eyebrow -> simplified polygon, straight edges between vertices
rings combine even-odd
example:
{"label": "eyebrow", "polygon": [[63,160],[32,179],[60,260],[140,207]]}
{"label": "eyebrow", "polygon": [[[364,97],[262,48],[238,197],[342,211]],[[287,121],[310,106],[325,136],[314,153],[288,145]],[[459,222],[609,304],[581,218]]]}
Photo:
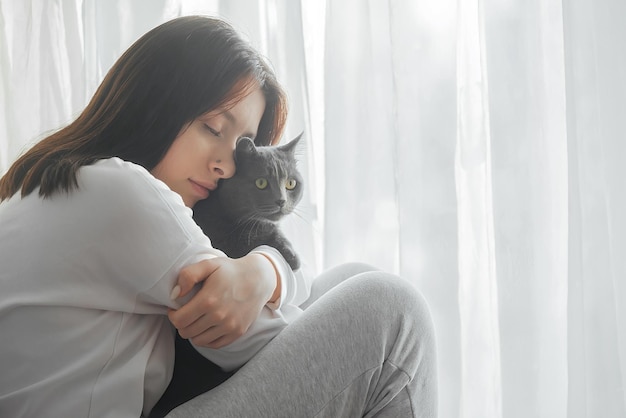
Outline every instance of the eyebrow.
{"label": "eyebrow", "polygon": [[[230,110],[226,110],[222,112],[224,116],[231,124],[236,125],[237,121],[235,117]],[[245,137],[248,137],[253,140],[256,138],[257,133],[253,133],[252,132],[244,134]]]}
{"label": "eyebrow", "polygon": [[227,120],[233,124],[236,124],[236,119],[232,113],[231,114],[230,110],[225,110],[225,111],[221,113],[226,117]]}

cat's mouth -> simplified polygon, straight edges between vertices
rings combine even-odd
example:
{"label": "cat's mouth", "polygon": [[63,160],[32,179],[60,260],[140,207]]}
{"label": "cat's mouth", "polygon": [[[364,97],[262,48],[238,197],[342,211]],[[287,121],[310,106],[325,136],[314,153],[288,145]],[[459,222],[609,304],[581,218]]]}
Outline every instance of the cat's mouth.
{"label": "cat's mouth", "polygon": [[289,214],[290,212],[288,209],[284,208],[280,208],[275,211],[266,215],[266,219],[273,221],[277,221]]}

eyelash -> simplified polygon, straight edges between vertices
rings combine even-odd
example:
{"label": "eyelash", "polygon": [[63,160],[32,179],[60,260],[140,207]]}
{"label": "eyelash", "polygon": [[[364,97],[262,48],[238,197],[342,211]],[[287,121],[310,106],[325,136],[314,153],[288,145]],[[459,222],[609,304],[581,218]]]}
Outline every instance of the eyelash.
{"label": "eyelash", "polygon": [[[221,138],[221,132],[219,132],[214,129],[208,125],[209,124],[204,123],[204,128],[210,132],[213,135],[219,138]],[[243,135],[243,137],[247,137],[254,141],[255,139],[255,137],[251,135],[245,134],[247,135]]]}
{"label": "eyelash", "polygon": [[205,124],[204,125],[205,129],[207,129],[210,133],[219,138],[220,136],[221,138],[221,133],[210,127],[209,125]]}

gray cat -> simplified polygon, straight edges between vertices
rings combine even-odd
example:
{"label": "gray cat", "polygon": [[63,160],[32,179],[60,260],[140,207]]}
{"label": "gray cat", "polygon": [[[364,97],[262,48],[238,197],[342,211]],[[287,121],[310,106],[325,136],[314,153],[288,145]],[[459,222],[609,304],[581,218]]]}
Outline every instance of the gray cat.
{"label": "gray cat", "polygon": [[194,219],[211,241],[214,246],[233,258],[240,258],[259,245],[269,245],[280,252],[293,270],[300,268],[300,261],[291,244],[279,229],[277,222],[292,212],[301,199],[303,191],[302,178],[296,167],[295,148],[303,134],[300,135],[283,146],[266,146],[256,147],[250,138],[243,138],[238,141],[235,152],[236,172],[233,177],[221,180],[218,188],[206,199],[198,202],[194,207]]}

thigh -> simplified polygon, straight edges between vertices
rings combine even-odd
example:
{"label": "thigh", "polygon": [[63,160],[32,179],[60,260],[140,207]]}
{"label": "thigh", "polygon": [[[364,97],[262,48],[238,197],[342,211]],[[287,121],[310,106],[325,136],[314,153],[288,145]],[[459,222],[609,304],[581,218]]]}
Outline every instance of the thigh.
{"label": "thigh", "polygon": [[[429,314],[418,293],[401,280],[380,272],[370,272],[356,275],[334,286],[309,306],[298,320],[288,326],[256,356],[227,381],[214,389],[195,398],[171,412],[168,417],[208,416],[231,417],[298,417],[331,416],[339,411],[349,411],[351,416],[364,416],[372,401],[388,402],[403,390],[423,356],[416,353],[414,341],[421,332],[426,340],[432,337]],[[337,404],[338,399],[346,404]]]}
{"label": "thigh", "polygon": [[351,263],[345,263],[327,270],[315,278],[312,283],[311,292],[309,297],[300,307],[305,309],[334,287],[348,279],[364,272],[377,271],[379,270],[369,264],[353,262]]}

